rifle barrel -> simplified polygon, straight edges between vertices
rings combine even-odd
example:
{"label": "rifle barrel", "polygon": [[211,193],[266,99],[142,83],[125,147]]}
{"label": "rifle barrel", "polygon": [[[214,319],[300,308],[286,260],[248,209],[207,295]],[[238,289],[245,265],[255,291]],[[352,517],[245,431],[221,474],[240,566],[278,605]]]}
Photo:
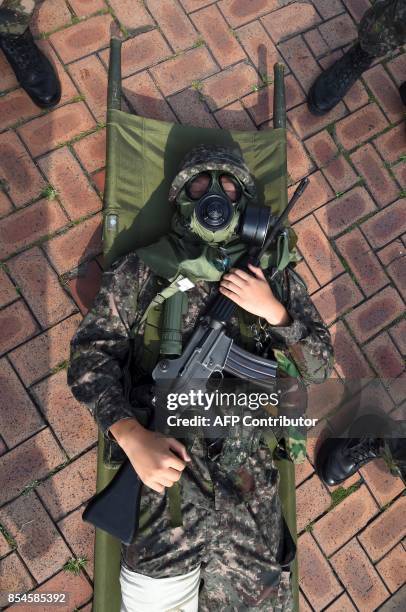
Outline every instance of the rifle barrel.
{"label": "rifle barrel", "polygon": [[287,218],[290,212],[295,205],[297,201],[307,187],[309,183],[309,179],[307,178],[302,179],[295,191],[287,206],[278,219],[271,232],[269,236],[266,240],[262,248],[257,256],[255,260],[256,265],[258,265],[262,257],[268,249],[272,243],[284,222]]}

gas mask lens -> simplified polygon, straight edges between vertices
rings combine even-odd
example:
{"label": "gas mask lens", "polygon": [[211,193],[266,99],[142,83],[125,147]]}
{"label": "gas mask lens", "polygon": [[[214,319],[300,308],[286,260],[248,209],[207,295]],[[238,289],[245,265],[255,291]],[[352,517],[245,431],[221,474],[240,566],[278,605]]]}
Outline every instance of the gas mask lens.
{"label": "gas mask lens", "polygon": [[208,190],[211,180],[210,174],[205,173],[201,173],[189,180],[185,187],[187,195],[193,200],[197,200],[201,198]]}
{"label": "gas mask lens", "polygon": [[229,175],[222,175],[220,178],[220,184],[222,189],[227,196],[230,200],[230,201],[234,203],[240,200],[242,194],[242,190],[240,185],[237,180],[233,177]]}

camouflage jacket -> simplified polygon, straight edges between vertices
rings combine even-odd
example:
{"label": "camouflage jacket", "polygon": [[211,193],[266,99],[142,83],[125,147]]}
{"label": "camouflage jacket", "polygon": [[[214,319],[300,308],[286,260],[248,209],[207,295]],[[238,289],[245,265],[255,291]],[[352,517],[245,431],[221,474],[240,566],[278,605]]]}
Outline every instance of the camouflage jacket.
{"label": "camouflage jacket", "polygon": [[[124,371],[128,361],[131,342],[135,344],[133,363],[131,367],[132,378],[131,385],[136,388],[139,377],[139,360],[142,353],[144,325],[139,322],[151,301],[167,282],[155,276],[136,254],[132,253],[115,262],[109,270],[104,273],[100,290],[91,309],[83,320],[71,342],[71,357],[68,373],[68,382],[75,397],[88,406],[103,433],[107,433],[110,426],[122,418],[134,417],[134,401],[126,396],[124,389]],[[286,307],[292,321],[288,327],[264,326],[266,341],[274,348],[279,348],[293,358],[304,382],[320,382],[326,379],[331,370],[333,357],[330,335],[310,299],[304,282],[290,267],[283,274],[283,283],[270,282],[272,290],[281,293],[278,297]],[[217,292],[217,283],[200,282],[187,292],[190,307],[183,316],[183,342],[189,338],[199,316]],[[234,318],[229,325],[228,333],[238,344],[240,339],[238,319]]]}

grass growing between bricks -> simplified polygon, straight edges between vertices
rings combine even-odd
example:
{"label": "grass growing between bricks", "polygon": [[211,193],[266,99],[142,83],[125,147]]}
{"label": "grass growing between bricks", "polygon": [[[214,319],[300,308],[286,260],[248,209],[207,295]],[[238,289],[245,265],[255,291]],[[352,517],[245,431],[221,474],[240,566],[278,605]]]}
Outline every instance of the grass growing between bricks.
{"label": "grass growing between bricks", "polygon": [[57,198],[58,196],[58,192],[51,184],[47,184],[43,189],[40,194],[41,197],[49,200],[53,200]]}
{"label": "grass growing between bricks", "polygon": [[354,484],[347,488],[339,487],[331,493],[331,504],[327,511],[328,512],[338,505],[346,498],[353,493],[359,489],[363,481],[359,480],[358,482]]}
{"label": "grass growing between bricks", "polygon": [[37,480],[33,480],[32,482],[25,486],[21,493],[22,495],[26,495],[33,490],[40,484],[41,484],[41,481]]}
{"label": "grass growing between bricks", "polygon": [[59,372],[68,368],[69,362],[67,359],[56,366],[51,370],[51,375],[53,375]]}
{"label": "grass growing between bricks", "polygon": [[4,537],[7,542],[11,548],[13,550],[17,549],[17,544],[13,537],[12,536],[2,524],[0,522],[0,532]]}
{"label": "grass growing between bricks", "polygon": [[87,557],[79,557],[75,558],[71,558],[64,564],[63,569],[64,571],[72,573],[75,575],[79,575],[81,571],[86,568],[88,561]]}

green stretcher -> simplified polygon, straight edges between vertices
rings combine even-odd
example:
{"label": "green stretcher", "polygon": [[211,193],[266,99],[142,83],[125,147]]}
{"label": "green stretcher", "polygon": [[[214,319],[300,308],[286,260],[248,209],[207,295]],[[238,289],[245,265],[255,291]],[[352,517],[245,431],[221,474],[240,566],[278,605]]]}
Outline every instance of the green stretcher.
{"label": "green stretcher", "polygon": [[[275,64],[274,105],[274,128],[262,131],[244,132],[192,127],[144,118],[121,111],[121,40],[112,39],[110,57],[107,120],[107,166],[104,202],[103,245],[106,267],[117,258],[137,248],[154,242],[169,229],[171,210],[167,202],[169,187],[183,157],[194,145],[207,143],[225,145],[238,143],[248,166],[256,180],[260,204],[272,207],[274,215],[279,215],[287,205],[286,119],[283,65]],[[105,532],[96,528],[93,612],[119,612],[121,597],[119,580],[120,564],[120,542]],[[277,460],[280,477],[280,493],[284,514],[292,535],[296,541],[296,510],[294,465],[290,460]],[[106,462],[105,443],[104,437],[100,433],[97,475],[97,491],[102,490],[115,475],[118,467]],[[297,560],[292,567],[296,611],[298,611],[298,589]]]}

